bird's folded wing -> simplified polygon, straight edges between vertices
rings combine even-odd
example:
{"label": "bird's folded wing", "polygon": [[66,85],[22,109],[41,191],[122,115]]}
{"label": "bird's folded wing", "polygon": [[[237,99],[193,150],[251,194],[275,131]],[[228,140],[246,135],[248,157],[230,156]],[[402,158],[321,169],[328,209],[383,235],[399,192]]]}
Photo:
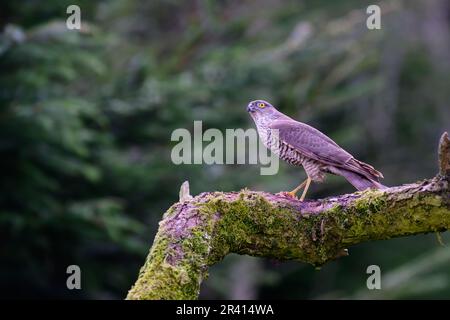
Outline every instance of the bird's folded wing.
{"label": "bird's folded wing", "polygon": [[331,164],[344,164],[353,157],[328,137],[316,129],[306,124],[292,120],[275,120],[269,127],[273,130],[277,130],[276,132],[272,131],[272,134],[278,133],[279,140],[285,143],[292,147],[306,157],[319,161]]}
{"label": "bird's folded wing", "polygon": [[269,127],[276,132],[272,131],[272,136],[277,133],[280,141],[288,145],[298,151],[302,155],[319,162],[325,165],[329,165],[343,168],[360,174],[369,178],[376,179],[383,176],[371,166],[355,159],[353,156],[343,149],[327,136],[316,129],[306,124],[292,120],[283,119],[272,122]]}

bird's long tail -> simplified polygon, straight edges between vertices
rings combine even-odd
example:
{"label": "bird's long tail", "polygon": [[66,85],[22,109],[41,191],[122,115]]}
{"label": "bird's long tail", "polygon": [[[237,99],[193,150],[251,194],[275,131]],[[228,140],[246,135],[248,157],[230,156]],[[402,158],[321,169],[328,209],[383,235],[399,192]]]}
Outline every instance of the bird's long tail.
{"label": "bird's long tail", "polygon": [[352,171],[347,170],[340,168],[333,168],[335,172],[332,173],[334,173],[342,176],[347,179],[347,181],[351,183],[357,190],[361,191],[370,188],[379,189],[383,189],[388,188],[377,181],[361,175]]}

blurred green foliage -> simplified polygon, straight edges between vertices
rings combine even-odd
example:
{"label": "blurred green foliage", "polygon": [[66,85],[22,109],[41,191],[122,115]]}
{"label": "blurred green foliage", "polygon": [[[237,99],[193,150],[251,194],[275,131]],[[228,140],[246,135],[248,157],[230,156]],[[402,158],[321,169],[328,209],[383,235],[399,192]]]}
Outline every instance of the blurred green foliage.
{"label": "blurred green foliage", "polygon": [[[246,187],[270,191],[287,190],[299,183],[305,173],[283,163],[277,176],[259,176],[259,166],[241,165],[173,165],[170,160],[171,132],[178,127],[192,129],[194,120],[203,120],[203,128],[248,128],[253,126],[245,110],[247,102],[257,98],[269,100],[293,117],[318,127],[359,158],[374,165],[384,173],[388,186],[434,176],[436,169],[436,143],[441,132],[448,129],[450,94],[449,18],[438,13],[450,9],[445,1],[376,1],[383,9],[382,30],[368,31],[365,25],[367,1],[192,1],[46,1],[45,5],[37,1],[4,1],[0,6],[0,232],[3,241],[0,247],[0,284],[6,297],[123,298],[136,277],[162,214],[176,199],[182,181],[190,180],[192,194],[212,190],[235,190]],[[415,257],[438,246],[432,235],[365,244],[350,249],[351,256],[329,264],[319,272],[308,266],[296,263],[278,263],[250,258],[231,256],[214,268],[202,291],[203,298],[280,298],[367,297],[357,291],[365,288],[367,265],[376,264],[387,270],[416,263]],[[391,286],[381,297],[444,297],[450,294],[449,274],[441,260],[427,270],[438,272],[440,286],[417,280],[421,273],[414,273],[409,283],[420,282],[422,290]],[[326,184],[313,186],[310,197],[319,197],[353,191],[343,179],[331,177]],[[82,31],[70,31],[65,28],[66,7],[78,3],[82,12]],[[82,271],[82,291],[66,290],[66,266],[79,264]]]}

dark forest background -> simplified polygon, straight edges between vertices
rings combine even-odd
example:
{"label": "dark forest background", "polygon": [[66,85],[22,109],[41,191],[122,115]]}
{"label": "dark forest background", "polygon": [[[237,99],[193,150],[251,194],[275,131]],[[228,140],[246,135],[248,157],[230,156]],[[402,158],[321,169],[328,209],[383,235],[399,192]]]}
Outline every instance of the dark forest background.
{"label": "dark forest background", "polygon": [[[283,1],[273,0],[251,1],[123,1],[24,0],[0,2],[0,296],[5,297],[122,299],[134,282],[152,241],[163,212],[178,199],[179,185],[189,179],[192,194],[213,190],[228,191],[248,188],[275,192],[292,189],[306,176],[302,170],[283,163],[276,176],[259,176],[259,165],[173,165],[170,159],[172,130],[179,128],[192,129],[194,120],[203,120],[203,128],[250,128],[254,126],[245,109],[249,100],[268,99],[282,111],[325,132],[359,159],[370,163],[384,173],[386,185],[398,185],[434,176],[437,170],[437,143],[442,131],[450,129],[450,4],[447,0],[414,1]],[[211,270],[209,279],[202,286],[201,298],[312,298],[450,298],[450,247],[440,245],[434,234],[361,244],[350,249],[350,256],[325,265],[320,271],[298,262],[282,262],[232,255]],[[310,199],[351,192],[354,188],[339,177],[330,177],[325,184],[311,186]],[[73,263],[82,267],[82,291],[66,289],[66,268]],[[366,268],[373,263],[382,267],[382,290],[366,290]],[[72,3],[81,6],[82,31],[66,29],[66,7]],[[367,5],[378,4],[382,9],[382,30],[366,29]],[[443,233],[443,241],[448,244],[450,237]]]}

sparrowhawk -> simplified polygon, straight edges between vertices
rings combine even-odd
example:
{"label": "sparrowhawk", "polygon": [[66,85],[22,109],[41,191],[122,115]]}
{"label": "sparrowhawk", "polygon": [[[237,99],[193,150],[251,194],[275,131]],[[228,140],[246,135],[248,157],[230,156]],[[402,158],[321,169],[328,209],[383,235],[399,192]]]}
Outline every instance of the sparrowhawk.
{"label": "sparrowhawk", "polygon": [[300,200],[304,200],[311,181],[322,182],[325,178],[325,173],[343,176],[358,190],[373,188],[379,189],[386,188],[378,180],[383,177],[382,173],[376,170],[370,165],[356,159],[326,135],[309,125],[296,121],[280,112],[268,102],[261,100],[255,100],[248,104],[247,109],[254,121],[263,144],[282,159],[293,165],[303,166],[308,178],[288,194],[294,197],[298,190],[305,187]]}

